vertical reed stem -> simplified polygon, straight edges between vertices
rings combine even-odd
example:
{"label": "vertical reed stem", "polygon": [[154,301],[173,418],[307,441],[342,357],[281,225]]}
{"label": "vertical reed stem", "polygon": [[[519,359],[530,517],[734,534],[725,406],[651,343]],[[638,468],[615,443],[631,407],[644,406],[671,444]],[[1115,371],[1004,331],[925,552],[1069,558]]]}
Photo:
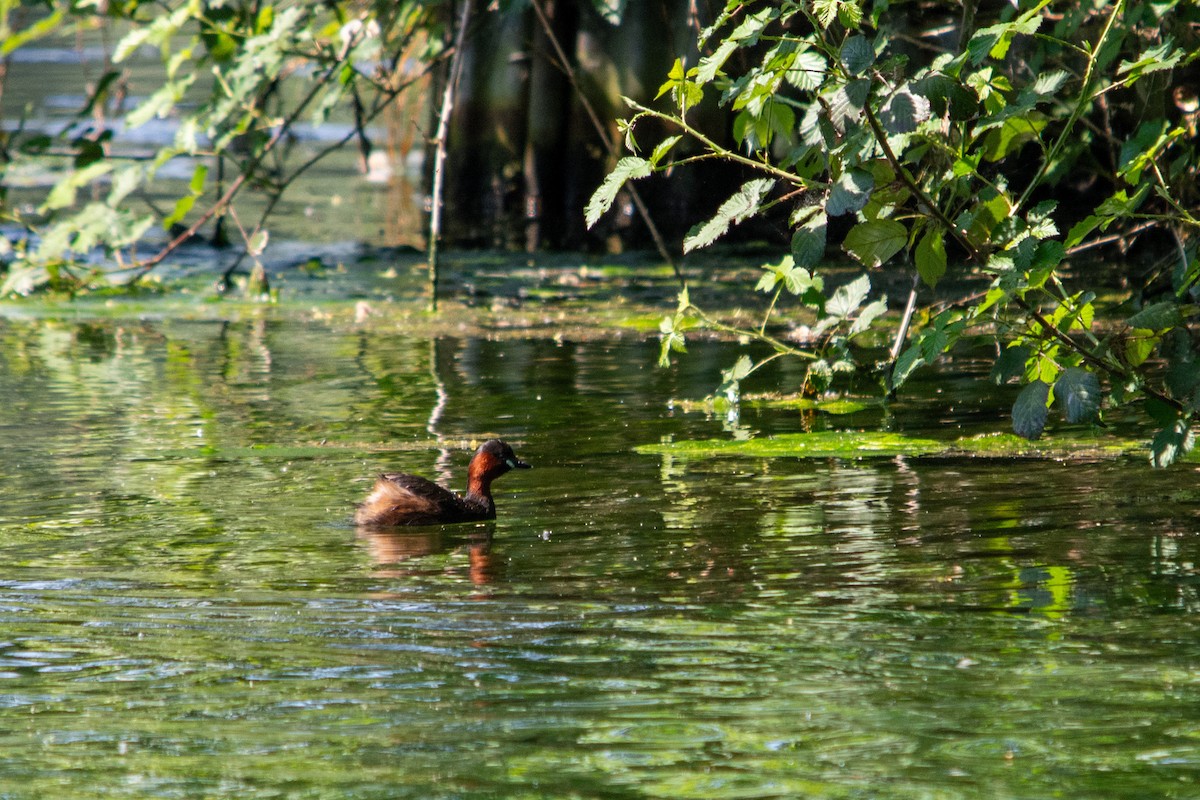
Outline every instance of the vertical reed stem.
{"label": "vertical reed stem", "polygon": [[455,87],[461,72],[462,53],[472,0],[461,0],[462,4],[460,18],[443,94],[435,140],[435,153],[431,195],[431,205],[428,258],[429,311],[436,312],[438,304],[438,245],[441,232],[442,199],[444,180],[444,169],[449,120],[453,109],[453,98]]}

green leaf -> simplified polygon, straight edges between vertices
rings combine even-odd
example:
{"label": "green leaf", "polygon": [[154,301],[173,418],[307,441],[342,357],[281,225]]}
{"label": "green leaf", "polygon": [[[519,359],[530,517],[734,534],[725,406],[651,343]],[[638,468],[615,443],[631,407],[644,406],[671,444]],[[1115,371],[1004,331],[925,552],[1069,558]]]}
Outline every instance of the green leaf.
{"label": "green leaf", "polygon": [[1157,468],[1164,468],[1171,465],[1176,459],[1188,453],[1195,444],[1195,436],[1185,420],[1178,419],[1158,433],[1151,444],[1151,450],[1150,463]]}
{"label": "green leaf", "polygon": [[824,257],[827,243],[827,213],[819,212],[809,217],[807,221],[797,229],[792,238],[791,247],[792,256],[796,263],[807,268],[812,268],[819,264]]}
{"label": "green leaf", "polygon": [[930,118],[931,114],[930,102],[925,98],[912,92],[907,87],[903,87],[888,98],[879,113],[879,120],[889,134],[901,134],[914,132],[920,123]]}
{"label": "green leaf", "polygon": [[108,206],[115,208],[121,205],[122,201],[145,180],[145,172],[142,164],[134,164],[114,171],[111,188],[105,201]]}
{"label": "green leaf", "polygon": [[730,404],[735,404],[739,402],[740,390],[740,381],[749,375],[753,371],[754,365],[748,355],[742,355],[731,368],[722,371],[722,382],[718,390]]}
{"label": "green leaf", "polygon": [[984,58],[989,56],[994,59],[1003,60],[1014,38],[1019,34],[1032,35],[1037,32],[1042,18],[1040,14],[1035,14],[1026,18],[1022,18],[1012,22],[1002,23],[981,29],[974,34],[968,43],[967,52],[972,63],[978,65]]}
{"label": "green leaf", "polygon": [[1063,371],[1054,385],[1054,397],[1065,409],[1065,418],[1070,423],[1090,422],[1098,416],[1101,402],[1101,388],[1099,380],[1095,374],[1086,369],[1078,367],[1072,367]]}
{"label": "green leaf", "polygon": [[256,258],[264,252],[269,240],[269,231],[265,229],[261,229],[252,235],[246,245],[247,254],[252,257]]}
{"label": "green leaf", "polygon": [[628,180],[645,177],[652,174],[652,164],[644,158],[629,156],[621,159],[593,195],[585,209],[586,227],[591,228],[612,205],[619,191]]}
{"label": "green leaf", "polygon": [[854,320],[847,333],[847,337],[853,337],[868,330],[872,322],[887,311],[887,302],[886,298],[880,298],[866,305]]}
{"label": "green leaf", "polygon": [[674,146],[682,137],[678,135],[674,135],[668,137],[658,144],[654,149],[649,160],[651,164],[657,167],[663,158]]}
{"label": "green leaf", "polygon": [[[1150,193],[1148,184],[1141,184],[1132,197],[1128,196],[1127,192],[1123,189],[1116,192],[1110,197],[1103,201],[1096,209],[1096,215],[1105,218],[1117,218],[1134,213]],[[1113,219],[1105,219],[1103,224],[1105,228]]]}
{"label": "green leaf", "polygon": [[682,313],[677,313],[673,316],[665,316],[659,324],[660,336],[660,356],[658,362],[660,367],[670,367],[670,352],[686,352],[685,337],[681,329]]}
{"label": "green leaf", "polygon": [[776,285],[782,282],[789,293],[793,295],[802,295],[812,290],[819,292],[823,289],[823,280],[802,267],[797,266],[791,256],[786,256],[777,263],[764,265],[765,271],[756,288],[762,291],[772,291]]}
{"label": "green leaf", "polygon": [[837,18],[841,0],[812,0],[813,13],[817,18],[820,25],[824,28],[828,28]]}
{"label": "green leaf", "polygon": [[784,75],[785,81],[801,91],[812,91],[820,87],[828,67],[826,59],[817,51],[807,50],[797,54],[790,68]]}
{"label": "green leaf", "polygon": [[974,93],[963,86],[959,81],[944,74],[934,73],[917,80],[912,84],[913,91],[929,100],[934,111],[940,116],[948,114],[952,120],[960,121],[971,117],[978,111],[978,104]]}
{"label": "green leaf", "polygon": [[1048,417],[1048,401],[1050,390],[1050,385],[1040,380],[1035,380],[1024,387],[1015,401],[1012,412],[1012,421],[1014,433],[1023,438],[1032,440],[1038,438],[1043,431]]}
{"label": "green leaf", "polygon": [[903,248],[907,241],[907,230],[902,223],[887,219],[877,219],[855,225],[847,234],[843,244],[844,249],[867,267],[879,267]]}
{"label": "green leaf", "polygon": [[915,250],[914,257],[917,270],[921,278],[930,288],[934,288],[939,280],[944,276],[947,266],[947,257],[944,240],[944,233],[938,229],[929,230],[921,239]]}
{"label": "green leaf", "polygon": [[191,15],[193,3],[181,3],[171,14],[158,14],[151,23],[134,26],[130,32],[117,45],[114,51],[113,63],[121,63],[139,48],[144,45],[162,47],[170,41],[187,21]]}
{"label": "green leaf", "polygon": [[848,127],[848,123],[857,125],[870,95],[871,81],[865,78],[860,78],[852,81],[837,89],[828,99],[830,121],[840,130],[844,130]]}
{"label": "green leaf", "polygon": [[838,4],[837,11],[837,16],[838,20],[846,29],[851,30],[855,28],[860,24],[863,14],[862,9],[856,0],[843,0]]}
{"label": "green leaf", "polygon": [[1031,111],[1025,116],[1008,118],[1000,127],[990,131],[984,140],[983,156],[987,161],[997,162],[1018,150],[1027,143],[1036,139],[1047,124],[1047,118],[1039,112]]}
{"label": "green leaf", "polygon": [[[655,99],[670,91],[681,113],[685,114],[688,108],[694,106],[700,102],[703,96],[703,89],[699,83],[690,79],[684,69],[682,60],[677,58],[668,74],[668,79],[660,86]],[[699,71],[693,68],[692,73],[696,73]]]}
{"label": "green leaf", "polygon": [[864,72],[874,63],[875,57],[874,49],[871,43],[865,36],[853,36],[846,40],[841,49],[840,56],[849,74],[858,75]]}
{"label": "green leaf", "polygon": [[94,180],[112,171],[113,163],[105,161],[97,161],[81,169],[72,170],[56,183],[48,195],[41,208],[42,213],[67,207],[75,203],[77,190],[89,184]]}
{"label": "green leaf", "polygon": [[165,118],[182,98],[199,75],[194,73],[178,81],[171,81],[163,85],[153,93],[140,105],[126,115],[126,124],[129,129],[136,128],[154,118]]}
{"label": "green leaf", "polygon": [[1102,221],[1100,217],[1094,215],[1090,215],[1074,225],[1070,230],[1063,244],[1066,249],[1070,249],[1076,246],[1086,238]]}
{"label": "green leaf", "polygon": [[1039,74],[1029,88],[1032,93],[1040,98],[1049,100],[1054,98],[1069,77],[1067,72],[1059,70],[1047,73]]}
{"label": "green leaf", "polygon": [[164,230],[168,230],[174,225],[183,219],[186,215],[194,206],[196,195],[192,194],[187,194],[178,198],[170,214],[164,217],[161,224]]}
{"label": "green leaf", "polygon": [[870,278],[864,274],[845,285],[838,287],[826,303],[825,310],[831,316],[842,320],[847,319],[859,308],[866,299],[870,291]]}
{"label": "green leaf", "polygon": [[[0,57],[6,57],[19,48],[32,41],[54,34],[64,18],[65,8],[59,8],[48,15],[27,26],[23,30],[7,33],[0,42]],[[7,4],[3,13],[7,16]]]}
{"label": "green leaf", "polygon": [[757,213],[762,201],[774,186],[775,181],[771,179],[756,179],[745,183],[738,192],[723,203],[713,218],[692,228],[684,239],[683,248],[685,253],[707,246],[724,234],[732,224],[737,224]]}
{"label": "green leaf", "polygon": [[839,216],[843,214],[861,210],[868,202],[871,191],[874,187],[874,178],[871,172],[863,169],[853,169],[842,173],[841,177],[831,186],[829,196],[826,205],[826,213],[830,216]]}
{"label": "green leaf", "polygon": [[740,46],[738,41],[726,38],[712,54],[700,59],[696,77],[696,82],[701,85],[711,82],[720,71],[726,61]]}
{"label": "green leaf", "polygon": [[1003,350],[993,366],[990,376],[991,381],[998,385],[1002,385],[1024,374],[1026,364],[1032,352],[1031,348],[1027,345],[1014,345]]}
{"label": "green leaf", "polygon": [[1146,307],[1126,320],[1127,324],[1133,328],[1155,331],[1161,331],[1176,327],[1182,324],[1183,318],[1178,305],[1173,301],[1163,301]]}
{"label": "green leaf", "polygon": [[1161,341],[1161,337],[1152,330],[1140,329],[1133,329],[1123,341],[1125,359],[1133,368],[1141,365],[1150,357],[1158,343]]}
{"label": "green leaf", "polygon": [[889,388],[893,391],[904,383],[907,379],[917,368],[925,363],[923,356],[922,349],[919,344],[913,344],[904,350],[897,359],[890,375]]}
{"label": "green leaf", "polygon": [[1122,61],[1117,70],[1117,76],[1128,75],[1127,83],[1132,84],[1145,74],[1172,69],[1178,65],[1185,53],[1182,49],[1175,47],[1173,40],[1169,36],[1160,44],[1146,51],[1135,61]]}

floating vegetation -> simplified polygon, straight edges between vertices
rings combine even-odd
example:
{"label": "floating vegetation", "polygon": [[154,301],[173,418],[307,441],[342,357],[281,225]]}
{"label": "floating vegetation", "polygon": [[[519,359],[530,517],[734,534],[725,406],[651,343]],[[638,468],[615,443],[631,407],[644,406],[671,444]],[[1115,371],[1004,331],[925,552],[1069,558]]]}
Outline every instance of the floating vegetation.
{"label": "floating vegetation", "polygon": [[947,441],[886,432],[832,431],[824,432],[784,434],[741,441],[727,440],[694,440],[643,445],[635,448],[637,453],[683,457],[738,456],[764,458],[835,458],[858,459],[904,456],[915,457],[931,457],[1082,459],[1112,458],[1123,456],[1145,456],[1147,443],[1133,440],[1091,436],[1081,437],[1056,436],[1053,440],[1030,441],[1011,434],[989,434],[959,438]]}

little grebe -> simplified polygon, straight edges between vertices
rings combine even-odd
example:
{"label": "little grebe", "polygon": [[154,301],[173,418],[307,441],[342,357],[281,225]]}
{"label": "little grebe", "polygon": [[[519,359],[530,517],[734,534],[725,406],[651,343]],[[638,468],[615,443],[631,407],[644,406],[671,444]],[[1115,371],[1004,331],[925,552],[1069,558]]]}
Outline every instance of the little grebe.
{"label": "little grebe", "polygon": [[465,495],[456,494],[422,477],[404,473],[387,473],[380,475],[367,499],[357,507],[355,523],[361,526],[384,527],[435,524],[494,519],[496,515],[491,489],[492,481],[514,468],[529,469],[530,465],[518,459],[509,445],[500,440],[492,439],[482,444],[472,458],[468,468],[468,483]]}

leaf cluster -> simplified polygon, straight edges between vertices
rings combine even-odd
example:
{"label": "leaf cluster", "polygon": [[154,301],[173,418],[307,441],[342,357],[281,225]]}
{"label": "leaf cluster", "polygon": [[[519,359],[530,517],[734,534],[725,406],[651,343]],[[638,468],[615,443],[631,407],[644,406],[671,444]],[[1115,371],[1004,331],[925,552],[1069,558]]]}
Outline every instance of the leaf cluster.
{"label": "leaf cluster", "polygon": [[[730,1],[700,36],[695,67],[678,60],[659,94],[670,106],[647,107],[630,101],[626,143],[636,150],[635,127],[648,118],[676,129],[637,168],[614,171],[588,207],[589,224],[606,211],[624,183],[708,158],[734,162],[757,174],[687,236],[684,251],[709,245],[734,226],[781,203],[793,205],[791,264],[815,277],[832,245],[869,270],[913,270],[930,293],[954,273],[987,288],[935,300],[938,307],[916,314],[921,323],[906,347],[898,350],[885,390],[894,393],[917,367],[934,362],[967,335],[993,337],[998,354],[995,378],[1022,384],[1013,407],[1014,432],[1033,439],[1045,430],[1056,403],[1068,425],[1098,421],[1104,408],[1138,403],[1161,430],[1152,446],[1152,462],[1163,466],[1191,446],[1191,426],[1200,414],[1200,383],[1193,330],[1200,275],[1200,222],[1197,218],[1200,102],[1182,72],[1200,57],[1200,8],[1181,0],[1149,4],[1114,0],[1052,8],[1050,0],[995,5],[988,20],[979,4],[941,2],[959,40],[915,53],[906,42],[933,40],[889,4],[847,0]],[[1096,296],[1071,268],[1091,248],[1154,232],[1175,244],[1176,264],[1165,281],[1132,287],[1125,319],[1105,328],[1097,320]],[[692,127],[688,113],[708,99],[730,110],[734,147],[726,147]],[[703,152],[675,162],[669,156],[681,136],[690,138]],[[840,242],[829,241],[829,221],[849,221]],[[1095,187],[1082,195],[1073,188],[1085,172]],[[780,276],[765,278],[756,288],[789,284]],[[725,386],[734,385],[742,369],[726,374]],[[758,338],[770,342],[765,319]]]}
{"label": "leaf cluster", "polygon": [[[256,263],[268,240],[265,222],[290,184],[327,154],[356,139],[365,155],[371,148],[366,125],[424,74],[406,71],[405,56],[416,54],[424,65],[436,58],[439,42],[434,5],[423,2],[378,3],[149,2],[127,0],[105,4],[55,3],[52,12],[30,25],[20,4],[0,4],[5,53],[48,37],[101,28],[114,43],[104,63],[109,66],[69,125],[53,135],[20,129],[8,137],[0,157],[0,180],[34,164],[58,177],[32,216],[3,204],[0,214],[24,233],[7,244],[7,264],[0,295],[24,294],[46,287],[74,292],[116,281],[140,280],[207,222],[214,221],[214,240],[227,240],[226,227],[234,228],[244,247],[230,272],[248,257]],[[310,157],[290,157],[298,126],[321,123],[348,110],[354,122],[348,135]],[[162,67],[162,83],[132,105],[127,63],[156,55]],[[116,134],[154,123],[174,129],[173,141],[148,153],[121,143]],[[190,171],[190,181],[165,209],[156,198],[166,166]],[[238,215],[238,196],[246,187],[259,191],[267,200],[257,219],[244,224]],[[166,244],[148,250],[148,234],[156,228],[168,232]]]}

